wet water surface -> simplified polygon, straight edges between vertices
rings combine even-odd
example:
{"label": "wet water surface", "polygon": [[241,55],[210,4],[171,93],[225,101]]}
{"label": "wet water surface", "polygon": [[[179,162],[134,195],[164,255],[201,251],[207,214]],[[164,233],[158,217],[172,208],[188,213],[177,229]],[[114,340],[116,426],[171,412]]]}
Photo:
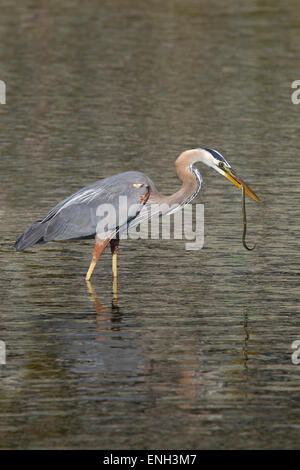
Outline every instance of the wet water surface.
{"label": "wet water surface", "polygon": [[[7,104],[0,106],[1,131],[0,150],[1,199],[0,214],[0,339],[6,343],[7,363],[0,366],[0,448],[183,448],[299,448],[300,428],[300,365],[292,364],[292,342],[300,338],[297,236],[299,232],[297,201],[299,194],[299,108],[291,103],[291,82],[299,78],[300,8],[298,2],[195,0],[138,1],[124,0],[82,3],[78,0],[43,2],[31,0],[11,8],[11,2],[3,1],[0,23],[0,78],[7,84]],[[242,197],[240,191],[210,169],[198,165],[205,182],[196,201],[205,205],[205,245],[201,251],[185,251],[185,240],[126,240],[120,245],[118,293],[112,293],[110,251],[104,252],[89,285],[84,280],[93,249],[93,241],[51,243],[17,254],[12,247],[14,240],[30,224],[45,215],[50,208],[76,190],[100,178],[128,170],[143,170],[164,194],[172,194],[179,186],[173,162],[182,150],[200,146],[218,149],[261,198],[260,204],[247,200],[248,243],[258,245],[251,253],[242,248]]]}

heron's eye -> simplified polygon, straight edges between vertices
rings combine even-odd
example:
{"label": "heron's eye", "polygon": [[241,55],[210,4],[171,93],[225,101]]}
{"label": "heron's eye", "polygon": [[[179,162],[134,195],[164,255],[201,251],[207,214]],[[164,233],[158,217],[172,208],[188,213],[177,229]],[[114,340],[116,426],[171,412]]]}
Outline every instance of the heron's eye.
{"label": "heron's eye", "polygon": [[223,162],[219,162],[219,166],[218,164],[219,168],[222,168],[223,170],[224,166],[224,163]]}

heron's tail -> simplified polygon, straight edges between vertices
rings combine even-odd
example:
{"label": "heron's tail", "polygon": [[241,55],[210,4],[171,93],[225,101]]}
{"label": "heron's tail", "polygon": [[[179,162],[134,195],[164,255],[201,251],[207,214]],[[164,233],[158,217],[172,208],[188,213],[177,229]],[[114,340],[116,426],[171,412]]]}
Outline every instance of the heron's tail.
{"label": "heron's tail", "polygon": [[43,236],[44,236],[47,226],[47,224],[40,221],[38,221],[33,224],[22,234],[18,237],[14,245],[15,249],[18,251],[22,251],[30,247],[35,244],[44,242]]}

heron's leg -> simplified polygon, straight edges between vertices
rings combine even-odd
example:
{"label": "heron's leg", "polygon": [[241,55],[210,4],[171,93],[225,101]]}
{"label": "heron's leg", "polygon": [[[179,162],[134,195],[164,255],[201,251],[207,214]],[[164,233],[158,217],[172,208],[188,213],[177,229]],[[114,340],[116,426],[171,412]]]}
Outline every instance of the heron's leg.
{"label": "heron's leg", "polygon": [[115,280],[117,277],[117,254],[119,242],[119,237],[110,240],[110,244],[112,255],[112,275]]}
{"label": "heron's leg", "polygon": [[98,240],[96,235],[93,255],[85,280],[89,281],[92,274],[95,266],[101,254],[109,242],[110,241],[110,237],[104,240]]}

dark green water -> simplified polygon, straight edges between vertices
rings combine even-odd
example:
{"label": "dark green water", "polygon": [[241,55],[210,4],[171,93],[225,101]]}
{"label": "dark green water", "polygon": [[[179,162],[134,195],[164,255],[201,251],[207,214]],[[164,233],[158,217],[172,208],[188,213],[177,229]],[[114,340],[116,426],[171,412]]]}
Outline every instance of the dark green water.
{"label": "dark green water", "polygon": [[[0,105],[0,262],[0,339],[6,343],[7,363],[0,366],[0,448],[111,448],[181,449],[300,448],[300,365],[291,363],[292,341],[300,339],[299,298],[299,210],[299,139],[300,107],[291,103],[291,82],[300,78],[300,5],[295,1],[150,0],[36,1],[13,2],[5,0],[1,3],[0,32],[0,77],[7,85],[7,105]],[[186,251],[182,240],[124,240],[120,248],[118,300],[112,296],[110,252],[105,252],[96,268],[90,290],[83,279],[92,254],[93,242],[53,243],[18,254],[11,248],[15,238],[31,223],[42,216],[59,201],[86,184],[121,171],[142,170],[151,177],[162,192],[169,194],[179,188],[173,163],[181,151],[198,146],[217,148],[261,197],[261,204],[248,200],[248,241],[257,243],[256,251],[248,252],[242,248],[241,193],[213,171],[199,165],[204,183],[196,202],[205,204],[205,245],[201,251]]]}

